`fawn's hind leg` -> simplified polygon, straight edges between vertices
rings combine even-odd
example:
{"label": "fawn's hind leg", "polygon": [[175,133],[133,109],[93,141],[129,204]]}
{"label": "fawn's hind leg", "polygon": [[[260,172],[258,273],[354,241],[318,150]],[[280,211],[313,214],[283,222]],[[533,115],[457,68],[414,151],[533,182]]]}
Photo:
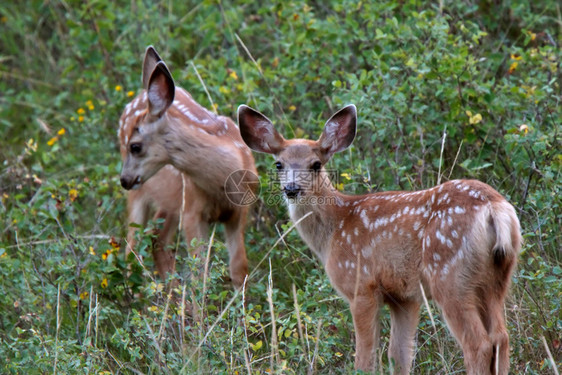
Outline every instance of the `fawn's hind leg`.
{"label": "fawn's hind leg", "polygon": [[458,290],[454,293],[452,292],[444,294],[449,296],[443,301],[436,300],[442,309],[447,324],[454,336],[462,347],[467,375],[484,375],[491,374],[491,365],[493,354],[493,344],[489,335],[481,318],[481,313],[479,310],[479,299],[474,292],[459,294]]}

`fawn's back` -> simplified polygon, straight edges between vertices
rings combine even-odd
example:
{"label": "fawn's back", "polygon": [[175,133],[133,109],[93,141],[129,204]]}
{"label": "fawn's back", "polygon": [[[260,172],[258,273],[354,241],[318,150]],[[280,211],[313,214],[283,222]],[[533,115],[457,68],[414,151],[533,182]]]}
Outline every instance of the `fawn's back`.
{"label": "fawn's back", "polygon": [[[432,280],[458,283],[460,289],[478,268],[492,272],[508,256],[513,260],[514,244],[519,244],[519,231],[513,218],[516,214],[506,200],[489,186],[476,180],[454,180],[430,189],[411,192],[384,192],[355,197],[341,196],[339,203],[334,209],[334,230],[331,243],[331,253],[326,266],[334,284],[347,298],[351,300],[358,281],[365,287],[371,286],[383,289],[386,295],[401,299],[420,298],[419,283],[438,285]],[[512,238],[497,237],[505,225],[516,227],[508,228]],[[483,284],[489,282],[487,278],[479,280]]]}

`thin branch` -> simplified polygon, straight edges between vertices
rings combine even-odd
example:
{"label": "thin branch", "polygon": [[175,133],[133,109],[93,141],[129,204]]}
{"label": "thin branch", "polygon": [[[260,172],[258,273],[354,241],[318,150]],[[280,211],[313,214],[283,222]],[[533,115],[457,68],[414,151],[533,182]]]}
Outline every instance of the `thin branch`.
{"label": "thin branch", "polygon": [[317,324],[316,329],[315,347],[313,356],[308,373],[308,375],[310,375],[314,374],[316,365],[316,359],[318,355],[319,340],[322,324],[324,322],[320,318]]}
{"label": "thin branch", "polygon": [[462,139],[454,159],[453,164],[450,170],[450,172],[447,179],[449,180],[451,176],[455,166],[458,159],[459,154],[463,144],[463,140]]}
{"label": "thin branch", "polygon": [[273,301],[273,284],[272,275],[271,258],[269,258],[269,270],[267,292],[267,300],[269,305],[272,325],[271,340],[271,345],[272,349],[270,361],[270,367],[273,371],[277,358],[279,358],[277,338],[276,320]]}
{"label": "thin branch", "polygon": [[544,335],[541,335],[541,339],[545,348],[546,351],[553,370],[553,372],[555,375],[559,375],[559,371],[558,371],[556,363],[553,357]]}
{"label": "thin branch", "polygon": [[60,283],[58,286],[57,298],[56,319],[56,325],[55,346],[55,355],[53,367],[53,375],[56,375],[57,371],[58,353],[58,342],[60,326],[60,293],[61,289],[60,288]]}
{"label": "thin branch", "polygon": [[196,67],[193,62],[192,60],[191,62],[190,62],[198,78],[204,89],[211,104],[212,109],[215,114],[218,114],[216,110],[216,107],[214,102],[205,84]]}
{"label": "thin branch", "polygon": [[445,124],[443,132],[441,148],[439,163],[438,176],[437,184],[438,186],[441,182],[441,171],[443,156],[445,141],[447,132],[446,134],[446,131],[447,125]]}

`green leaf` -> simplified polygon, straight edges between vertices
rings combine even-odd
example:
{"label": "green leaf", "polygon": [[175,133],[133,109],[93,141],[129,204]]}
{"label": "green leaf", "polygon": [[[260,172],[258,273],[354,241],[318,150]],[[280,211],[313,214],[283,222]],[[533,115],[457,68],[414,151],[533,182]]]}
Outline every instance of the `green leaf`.
{"label": "green leaf", "polygon": [[250,344],[253,351],[255,352],[262,348],[263,344],[263,342],[264,341],[260,340],[254,344]]}

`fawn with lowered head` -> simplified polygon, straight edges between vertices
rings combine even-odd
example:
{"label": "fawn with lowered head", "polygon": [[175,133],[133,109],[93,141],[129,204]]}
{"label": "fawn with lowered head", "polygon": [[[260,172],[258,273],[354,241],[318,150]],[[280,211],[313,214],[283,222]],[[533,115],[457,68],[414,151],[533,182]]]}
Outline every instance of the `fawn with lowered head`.
{"label": "fawn with lowered head", "polygon": [[[247,180],[256,174],[252,153],[243,142],[236,124],[228,118],[216,115],[198,104],[186,90],[176,87],[168,68],[151,45],[146,51],[143,66],[143,90],[124,110],[120,120],[119,134],[123,164],[121,175],[121,183],[124,188],[132,191],[128,199],[129,221],[145,223],[151,205],[156,209],[156,217],[166,218],[154,252],[156,266],[163,278],[167,272],[174,272],[175,253],[165,248],[172,236],[181,214],[186,239],[189,243],[192,238],[206,239],[210,223],[221,222],[225,225],[226,244],[230,259],[230,275],[235,287],[241,287],[248,270],[244,239],[244,230],[249,207],[227,197],[227,191],[253,195],[257,182]],[[238,185],[236,179],[228,178],[235,171],[247,171],[245,183]],[[129,234],[130,241],[134,228]]]}
{"label": "fawn with lowered head", "polygon": [[239,106],[238,120],[242,138],[251,149],[274,155],[282,189],[285,193],[291,219],[296,222],[310,212],[297,226],[299,234],[322,262],[333,286],[349,302],[356,335],[356,369],[372,370],[379,339],[378,313],[383,303],[389,305],[391,314],[391,335],[388,355],[396,374],[407,374],[410,370],[423,287],[438,304],[452,333],[461,346],[468,374],[507,374],[509,365],[509,346],[503,311],[503,305],[521,244],[520,227],[514,208],[497,192],[486,184],[473,180],[454,180],[426,190],[410,192],[394,191],[352,196],[338,192],[329,181],[325,166],[332,156],[350,146],[356,134],[356,107],[351,104],[335,114],[326,122],[323,133],[317,141],[302,139],[286,140],[276,131],[268,118],[247,106]]}

